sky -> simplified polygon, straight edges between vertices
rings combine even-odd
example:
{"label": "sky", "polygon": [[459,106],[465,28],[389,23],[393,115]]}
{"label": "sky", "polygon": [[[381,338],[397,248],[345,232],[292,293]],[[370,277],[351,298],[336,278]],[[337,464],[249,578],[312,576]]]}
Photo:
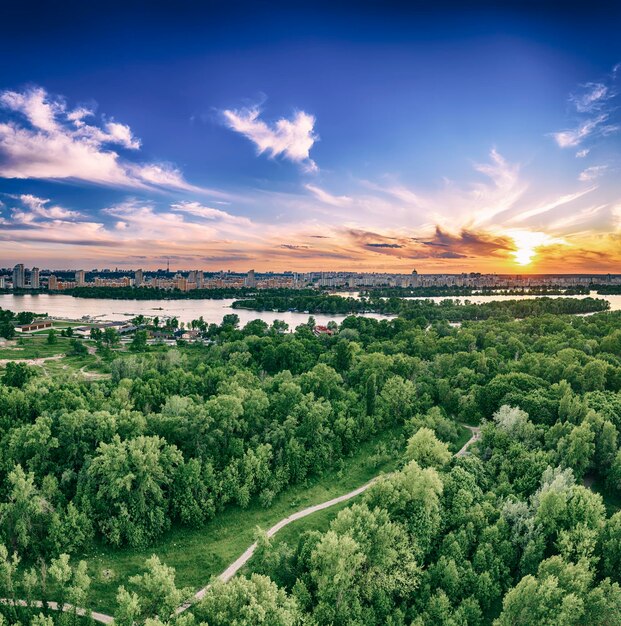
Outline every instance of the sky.
{"label": "sky", "polygon": [[45,268],[159,268],[219,270],[318,271],[557,273],[621,273],[621,5],[612,2],[564,3],[561,11],[546,2],[316,2],[92,2],[37,3],[26,0],[4,7],[0,39],[0,267],[20,262]]}

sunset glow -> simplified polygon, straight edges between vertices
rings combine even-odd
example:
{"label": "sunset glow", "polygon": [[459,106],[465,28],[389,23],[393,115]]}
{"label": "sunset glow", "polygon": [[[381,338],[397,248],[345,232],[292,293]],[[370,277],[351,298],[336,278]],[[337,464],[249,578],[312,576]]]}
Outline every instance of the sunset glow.
{"label": "sunset glow", "polygon": [[[68,14],[57,34],[45,29],[31,35],[18,9],[13,33],[0,41],[5,55],[14,59],[0,69],[0,265],[11,266],[20,259],[39,266],[160,267],[248,270],[329,270],[455,272],[615,272],[621,261],[621,188],[619,181],[621,50],[618,37],[584,33],[583,17],[556,22],[541,14],[525,20],[502,10],[484,19],[460,11],[419,14],[395,7],[378,17],[362,8],[353,21],[349,12],[293,9],[270,18],[251,6],[241,20],[235,11],[219,7],[178,22],[154,8],[147,28],[139,13],[129,12],[117,23],[98,23],[95,15],[78,26]],[[120,32],[132,32],[131,44],[116,45]],[[72,41],[84,53],[66,56]]]}

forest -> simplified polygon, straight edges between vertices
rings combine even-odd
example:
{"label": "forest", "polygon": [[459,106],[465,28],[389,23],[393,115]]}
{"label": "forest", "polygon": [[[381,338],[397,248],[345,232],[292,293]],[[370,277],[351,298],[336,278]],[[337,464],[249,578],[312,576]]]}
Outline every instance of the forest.
{"label": "forest", "polygon": [[540,298],[504,301],[491,301],[479,304],[449,299],[443,300],[439,305],[431,300],[422,299],[410,300],[395,296],[389,297],[373,296],[357,298],[326,294],[318,294],[298,295],[294,294],[274,295],[267,293],[260,293],[242,300],[237,300],[232,304],[232,308],[265,311],[294,311],[308,313],[338,314],[375,313],[397,315],[411,319],[418,317],[425,320],[442,319],[453,322],[468,320],[479,320],[495,317],[519,318],[540,314],[544,312],[562,314],[583,314],[607,310],[610,304],[605,300],[588,297],[580,299],[572,298]]}
{"label": "forest", "polygon": [[[332,335],[316,335],[312,320],[291,331],[256,320],[241,329],[233,318],[209,331],[210,345],[106,350],[107,378],[94,380],[44,376],[35,366],[9,361],[0,375],[0,623],[45,626],[91,622],[77,608],[91,606],[95,581],[87,563],[102,550],[153,550],[141,573],[119,581],[113,613],[117,624],[177,625],[444,625],[617,624],[621,622],[621,441],[621,313],[604,311],[591,316],[569,315],[606,308],[596,300],[545,299],[477,305],[419,303],[392,320],[348,316]],[[195,592],[176,583],[174,570],[158,555],[158,546],[174,528],[203,528],[232,507],[269,509],[278,496],[316,476],[336,474],[366,443],[393,432],[395,472],[385,474],[320,529],[306,531],[286,542],[258,534],[258,548],[248,569],[228,583],[216,582],[186,612],[174,612]],[[480,438],[465,455],[455,456],[465,424],[480,427]],[[65,613],[50,610],[50,601],[70,605]]]}

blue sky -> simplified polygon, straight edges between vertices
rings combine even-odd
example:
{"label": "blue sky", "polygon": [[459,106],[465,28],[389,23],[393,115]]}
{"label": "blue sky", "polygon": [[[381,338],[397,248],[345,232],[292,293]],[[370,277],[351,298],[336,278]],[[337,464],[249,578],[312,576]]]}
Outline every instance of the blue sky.
{"label": "blue sky", "polygon": [[0,67],[0,266],[22,262],[44,266],[162,266],[169,257],[177,267],[213,269],[343,269],[411,271],[619,271],[621,218],[620,149],[621,19],[606,3],[590,3],[588,11],[564,7],[562,13],[540,2],[496,10],[492,4],[442,3],[434,11],[414,2],[406,10],[397,3],[308,4],[304,10],[271,3],[206,3],[198,10],[190,3],[110,3],[96,9],[69,2],[60,5],[26,3],[8,9],[0,51],[6,61]]}

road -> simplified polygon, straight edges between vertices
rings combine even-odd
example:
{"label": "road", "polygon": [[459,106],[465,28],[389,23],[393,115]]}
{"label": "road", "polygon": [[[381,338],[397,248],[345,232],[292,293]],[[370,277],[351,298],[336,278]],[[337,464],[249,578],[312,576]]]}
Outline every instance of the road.
{"label": "road", "polygon": [[[317,512],[354,498],[367,490],[379,477],[375,477],[367,483],[356,489],[345,494],[301,510],[281,520],[267,530],[267,536],[272,537],[284,527],[295,521]],[[235,576],[244,565],[249,561],[257,547],[257,542],[253,542],[242,555],[232,563],[219,575],[218,579],[225,583]],[[471,437],[454,456],[464,456],[471,445],[480,439],[480,428],[464,425],[473,433]],[[208,584],[196,592],[190,601],[177,608],[176,613],[180,614],[187,610],[192,604],[202,599],[212,584]],[[114,620],[112,616],[101,613],[93,612],[92,616],[94,621],[104,624],[112,624]],[[48,606],[53,610],[61,610],[56,602],[49,602]],[[73,607],[69,605],[63,605],[62,611],[72,611]],[[86,615],[86,610],[78,607],[77,611],[79,615]],[[16,602],[21,606],[26,606],[25,601],[21,600]],[[11,601],[5,599],[0,599],[0,602],[7,604]],[[34,602],[35,606],[42,607],[42,602]]]}

